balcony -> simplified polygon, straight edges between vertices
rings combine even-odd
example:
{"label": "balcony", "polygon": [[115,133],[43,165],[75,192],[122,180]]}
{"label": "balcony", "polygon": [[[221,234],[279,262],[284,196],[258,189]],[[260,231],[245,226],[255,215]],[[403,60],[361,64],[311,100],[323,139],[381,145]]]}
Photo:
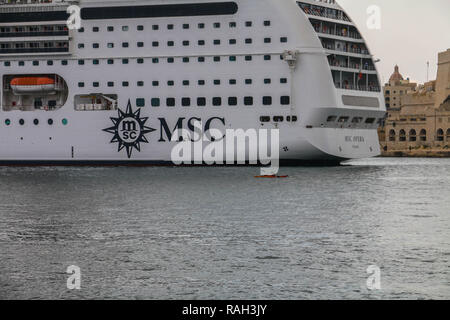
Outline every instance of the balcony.
{"label": "balcony", "polygon": [[346,15],[346,13],[341,10],[324,7],[323,6],[307,4],[308,3],[297,2],[297,3],[302,10],[308,15],[310,15],[324,18],[343,21],[347,22],[352,23],[351,19]]}
{"label": "balcony", "polygon": [[41,32],[6,32],[4,33],[0,32],[0,38],[6,38],[25,37],[40,37],[61,36],[69,36],[69,31],[51,31],[47,32],[43,31]]}
{"label": "balcony", "polygon": [[23,48],[15,49],[17,48],[0,49],[0,54],[26,54],[33,53],[31,54],[38,53],[67,53],[69,52],[69,48],[65,47],[63,48]]}

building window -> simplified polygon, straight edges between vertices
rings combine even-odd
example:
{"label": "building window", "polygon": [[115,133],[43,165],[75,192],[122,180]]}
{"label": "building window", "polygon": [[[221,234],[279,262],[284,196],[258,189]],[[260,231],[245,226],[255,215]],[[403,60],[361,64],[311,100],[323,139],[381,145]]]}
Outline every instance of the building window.
{"label": "building window", "polygon": [[167,62],[170,63],[174,63],[174,58],[173,57],[169,57],[168,59],[167,57]]}
{"label": "building window", "polygon": [[137,61],[138,64],[143,64],[144,63],[144,59],[142,58],[138,58]]}
{"label": "building window", "polygon": [[444,133],[443,129],[438,129],[437,132],[436,137],[436,141],[442,142],[443,140],[444,142]]}
{"label": "building window", "polygon": [[230,45],[235,45],[237,42],[237,40],[235,39],[230,39],[229,42]]}
{"label": "building window", "polygon": [[183,24],[183,29],[189,29],[190,27],[190,25],[188,24]]}
{"label": "building window", "polygon": [[389,141],[391,142],[395,142],[396,140],[396,134],[395,130],[391,129],[389,133]]}
{"label": "building window", "polygon": [[198,62],[202,63],[205,62],[205,57],[198,57]]}
{"label": "building window", "polygon": [[199,23],[198,26],[199,29],[204,29],[205,28],[205,24],[203,23]]}
{"label": "building window", "polygon": [[185,41],[182,42],[182,45],[185,46],[189,46],[190,45],[190,41],[185,40]]}
{"label": "building window", "polygon": [[213,97],[212,102],[214,107],[215,106],[221,106],[222,104],[222,98],[220,97]]}
{"label": "building window", "polygon": [[122,59],[122,64],[129,64],[129,59]]}
{"label": "building window", "polygon": [[270,61],[271,60],[271,56],[269,55],[264,55],[264,60],[266,61]]}
{"label": "building window", "polygon": [[252,79],[245,79],[245,84],[247,85],[251,85],[252,83]]}
{"label": "building window", "polygon": [[188,80],[183,80],[182,85],[185,86],[189,86],[190,85],[190,81]]}
{"label": "building window", "polygon": [[93,32],[99,32],[99,27],[93,27],[92,31],[93,29]]}
{"label": "building window", "polygon": [[216,45],[220,45],[221,43],[222,42],[218,39],[217,39],[213,41],[213,44]]}
{"label": "building window", "polygon": [[39,66],[39,61],[33,61],[32,64],[34,66]]}
{"label": "building window", "polygon": [[108,43],[107,46],[107,48],[114,48],[114,43]]}
{"label": "building window", "polygon": [[245,56],[245,61],[252,61],[252,56]]}
{"label": "building window", "polygon": [[167,44],[168,47],[173,47],[174,45],[174,41],[168,41]]}
{"label": "building window", "polygon": [[264,20],[264,26],[268,27],[269,26],[271,25],[271,21],[266,20],[265,22]]}
{"label": "building window", "polygon": [[271,38],[264,38],[264,43],[267,43],[265,44],[270,43],[271,43]]}
{"label": "building window", "polygon": [[246,27],[252,27],[252,22],[250,21],[246,21],[245,24]]}
{"label": "building window", "polygon": [[245,40],[245,44],[252,44],[252,39],[250,38],[246,38]]}
{"label": "building window", "polygon": [[159,81],[152,81],[152,86],[157,87],[159,86]]}
{"label": "building window", "polygon": [[200,86],[204,86],[205,84],[205,80],[198,80],[198,85]]}
{"label": "building window", "polygon": [[108,82],[107,85],[109,87],[114,87],[114,82]]}
{"label": "building window", "polygon": [[230,85],[236,85],[237,84],[237,80],[235,79],[230,79],[229,82]]}
{"label": "building window", "polygon": [[143,87],[144,85],[144,81],[138,81],[137,84],[138,87]]}
{"label": "building window", "polygon": [[114,31],[114,27],[112,26],[108,26],[107,29],[108,32],[113,32]]}
{"label": "building window", "polygon": [[230,22],[229,25],[230,28],[236,28],[237,25],[236,22]]}
{"label": "building window", "polygon": [[168,30],[173,30],[174,29],[174,25],[172,24],[168,24],[167,27]]}
{"label": "building window", "polygon": [[78,60],[78,64],[80,65],[84,65],[85,63],[85,61],[83,60]]}
{"label": "building window", "polygon": [[182,61],[184,62],[182,63],[189,63],[189,57],[184,57]]}
{"label": "building window", "polygon": [[216,28],[220,28],[221,26],[222,25],[218,22],[217,22],[213,24],[213,27]]}
{"label": "building window", "polygon": [[66,60],[62,60],[61,63],[63,66],[67,66],[68,65],[68,61]]}
{"label": "building window", "polygon": [[205,44],[205,40],[198,40],[198,45],[200,46],[204,46]]}
{"label": "building window", "polygon": [[124,81],[123,83],[122,81],[122,86],[124,87],[128,87],[129,86],[129,82],[128,81]]}
{"label": "building window", "polygon": [[280,40],[281,43],[287,43],[288,42],[288,38],[286,37],[281,37]]}
{"label": "building window", "polygon": [[78,49],[83,49],[85,47],[84,43],[79,43],[78,45]]}
{"label": "building window", "polygon": [[79,82],[78,85],[78,87],[83,88],[85,86],[84,82]]}
{"label": "building window", "polygon": [[95,59],[91,62],[93,62],[93,65],[99,65],[99,60],[97,59]]}
{"label": "building window", "polygon": [[122,26],[122,31],[126,32],[127,31],[129,30],[129,27],[127,26]]}
{"label": "building window", "polygon": [[122,45],[123,48],[128,48],[129,47],[129,43],[127,42],[123,42]]}
{"label": "building window", "polygon": [[114,64],[114,60],[112,59],[108,59],[107,62],[107,64],[111,65]]}
{"label": "building window", "polygon": [[156,31],[159,30],[159,25],[152,25],[152,30]]}
{"label": "building window", "polygon": [[94,49],[98,49],[99,47],[99,43],[93,43],[93,45],[92,45]]}
{"label": "building window", "polygon": [[144,47],[144,42],[138,42],[137,45],[137,47],[141,48]]}
{"label": "building window", "polygon": [[403,142],[406,141],[406,134],[405,130],[401,129],[403,130],[400,130],[399,137],[399,141]]}

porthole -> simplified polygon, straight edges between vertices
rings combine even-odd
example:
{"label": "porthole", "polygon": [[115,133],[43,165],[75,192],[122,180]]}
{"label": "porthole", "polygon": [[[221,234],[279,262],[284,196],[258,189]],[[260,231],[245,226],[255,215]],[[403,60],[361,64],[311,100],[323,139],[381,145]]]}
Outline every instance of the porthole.
{"label": "porthole", "polygon": [[53,119],[48,119],[48,125],[53,125]]}
{"label": "porthole", "polygon": [[10,119],[6,119],[5,122],[5,123],[8,127],[11,123],[11,120]]}
{"label": "porthole", "polygon": [[33,124],[37,126],[39,124],[39,120],[38,119],[34,119],[33,123],[35,123]]}
{"label": "porthole", "polygon": [[68,123],[68,121],[65,117],[63,120],[62,118],[62,123],[63,125],[67,125]]}

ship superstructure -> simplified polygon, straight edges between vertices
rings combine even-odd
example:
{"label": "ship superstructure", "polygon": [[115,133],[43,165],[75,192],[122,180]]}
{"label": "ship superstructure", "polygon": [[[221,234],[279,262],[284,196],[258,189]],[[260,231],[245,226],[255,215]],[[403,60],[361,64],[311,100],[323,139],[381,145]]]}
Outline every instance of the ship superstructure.
{"label": "ship superstructure", "polygon": [[[150,163],[169,162],[177,129],[193,130],[194,122],[201,121],[203,129],[280,129],[280,159],[290,162],[313,161],[332,161],[375,156],[380,153],[376,128],[386,112],[373,57],[354,23],[334,1],[254,0],[214,1],[209,0],[171,1],[102,1],[0,0],[0,77],[1,89],[0,134],[0,160],[4,163],[86,163],[103,162]],[[71,30],[66,23],[69,16],[66,10],[73,5],[80,6],[81,29]]]}

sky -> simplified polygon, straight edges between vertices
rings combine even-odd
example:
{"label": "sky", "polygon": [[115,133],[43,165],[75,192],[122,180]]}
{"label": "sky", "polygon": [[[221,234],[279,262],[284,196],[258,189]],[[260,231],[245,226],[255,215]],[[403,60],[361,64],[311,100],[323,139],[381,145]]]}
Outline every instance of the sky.
{"label": "sky", "polygon": [[[429,80],[435,80],[437,71],[437,54],[450,48],[450,0],[336,0],[355,22],[366,40],[369,48],[376,59],[380,59],[377,65],[383,84],[387,82],[396,64],[399,64],[400,72],[404,78],[410,78],[413,82],[423,83],[427,81],[427,61],[430,61]],[[381,30],[372,30],[367,27],[367,21],[369,17],[367,10],[372,4],[380,7],[381,19]]]}

